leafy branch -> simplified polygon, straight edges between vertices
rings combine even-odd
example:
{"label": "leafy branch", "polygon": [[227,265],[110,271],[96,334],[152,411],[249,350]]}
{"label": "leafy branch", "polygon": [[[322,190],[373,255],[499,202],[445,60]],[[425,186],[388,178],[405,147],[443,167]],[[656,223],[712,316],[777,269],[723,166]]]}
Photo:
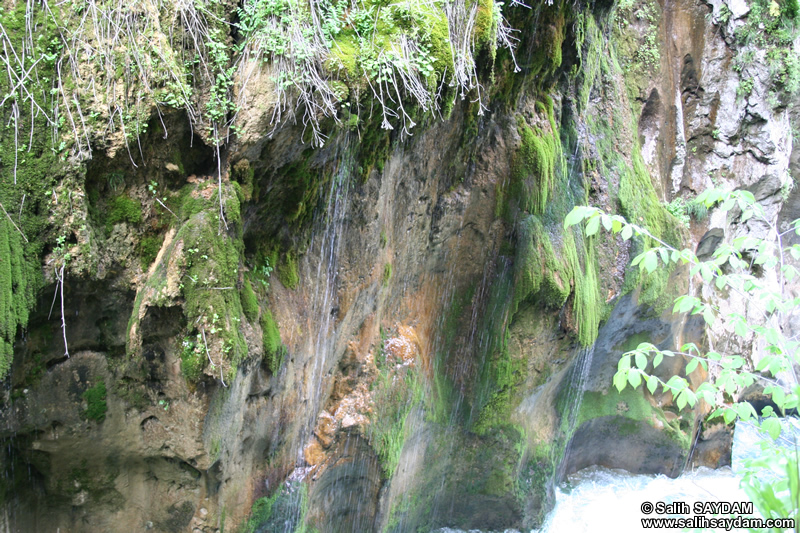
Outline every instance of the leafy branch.
{"label": "leafy branch", "polygon": [[[708,327],[718,326],[752,347],[751,356],[712,350],[703,353],[693,344],[686,344],[678,351],[660,349],[649,342],[621,355],[612,383],[620,392],[628,386],[637,388],[644,384],[652,395],[660,388],[671,394],[678,408],[693,407],[701,400],[713,408],[709,418],[722,417],[726,425],[737,421],[758,421],[761,430],[771,438],[762,442],[763,456],[748,463],[749,470],[743,479],[743,487],[765,517],[798,516],[800,505],[800,483],[797,442],[779,446],[783,425],[778,416],[798,408],[800,397],[796,368],[800,361],[800,343],[796,336],[786,337],[783,329],[792,315],[800,308],[800,297],[787,294],[786,285],[798,278],[798,270],[788,259],[800,260],[800,245],[784,246],[784,239],[791,231],[800,236],[800,220],[796,220],[783,229],[769,218],[750,192],[712,189],[702,193],[696,201],[729,213],[729,221],[765,230],[763,239],[749,233],[735,237],[717,247],[708,261],[701,261],[691,250],[679,250],[652,235],[647,229],[630,223],[618,215],[609,215],[594,207],[578,206],[566,216],[564,228],[584,223],[587,237],[597,234],[601,227],[627,241],[637,237],[645,248],[631,263],[649,273],[664,265],[677,264],[690,265],[689,276],[701,278],[707,288],[716,292],[718,301],[739,297],[739,308],[732,306],[728,312],[700,297],[685,295],[676,298],[673,313],[701,314]],[[687,377],[700,366],[714,378],[693,388],[685,377],[673,375],[665,380],[653,372],[667,357],[683,356],[687,361],[684,371]],[[750,403],[733,401],[736,395],[758,381],[764,384],[763,393],[771,398],[779,413],[771,406],[764,407],[759,415]],[[779,477],[763,477],[766,470]]]}

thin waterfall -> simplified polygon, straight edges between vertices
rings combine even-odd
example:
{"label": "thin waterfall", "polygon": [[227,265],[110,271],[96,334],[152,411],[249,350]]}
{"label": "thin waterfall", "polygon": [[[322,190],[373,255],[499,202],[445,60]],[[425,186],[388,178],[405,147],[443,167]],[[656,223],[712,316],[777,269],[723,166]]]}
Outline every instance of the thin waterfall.
{"label": "thin waterfall", "polygon": [[263,526],[263,531],[290,533],[300,524],[308,495],[304,480],[311,468],[305,466],[303,451],[314,429],[322,404],[325,385],[325,375],[336,350],[336,315],[331,311],[337,307],[338,262],[340,247],[348,210],[350,186],[354,165],[352,137],[348,135],[339,148],[338,166],[331,178],[323,211],[316,216],[309,246],[308,257],[320,257],[317,265],[308,265],[307,276],[318,289],[311,298],[307,324],[316,331],[308,331],[308,339],[303,349],[311,352],[304,370],[306,376],[299,379],[300,392],[304,405],[304,421],[299,433],[296,452],[296,467],[280,489],[284,494],[280,508],[273,510],[273,519]]}
{"label": "thin waterfall", "polygon": [[306,423],[300,435],[300,448],[298,452],[298,464],[303,462],[302,449],[313,431],[321,406],[324,374],[335,349],[335,314],[331,311],[336,307],[338,272],[338,258],[349,201],[349,194],[354,165],[352,142],[349,134],[341,146],[338,168],[332,177],[324,211],[313,231],[310,246],[311,250],[319,249],[319,262],[316,266],[316,285],[321,288],[313,296],[310,315],[313,324],[318,328],[314,334],[313,353],[311,358],[310,379],[304,381],[303,397],[307,406],[307,414]]}
{"label": "thin waterfall", "polygon": [[566,431],[564,437],[567,442],[554,479],[554,483],[560,483],[563,479],[573,437],[578,421],[587,381],[591,370],[594,353],[594,343],[590,346],[580,349],[574,365],[568,377],[566,410],[563,416],[567,418]]}

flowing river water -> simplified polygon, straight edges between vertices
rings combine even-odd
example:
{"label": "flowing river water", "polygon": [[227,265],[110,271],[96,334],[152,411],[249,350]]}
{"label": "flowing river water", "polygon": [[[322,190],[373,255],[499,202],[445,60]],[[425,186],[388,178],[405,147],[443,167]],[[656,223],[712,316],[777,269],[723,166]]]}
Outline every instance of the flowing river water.
{"label": "flowing river water", "polygon": [[[740,487],[744,461],[760,452],[758,432],[751,426],[740,424],[734,434],[732,459],[733,467],[726,467],[715,470],[703,467],[685,473],[674,479],[661,475],[634,475],[622,470],[593,467],[582,470],[568,477],[556,490],[556,504],[541,528],[530,533],[555,533],[559,532],[584,533],[600,531],[614,531],[618,533],[640,533],[644,530],[641,519],[667,517],[690,517],[695,515],[694,506],[696,502],[714,502],[749,503],[750,499]],[[660,502],[667,504],[685,502],[691,512],[682,514],[659,514],[653,511],[646,515],[642,509]],[[658,528],[657,531],[723,531],[727,529],[703,527],[694,529],[668,528]],[[435,533],[489,533],[484,531],[442,528]],[[516,530],[507,530],[503,533],[523,533]],[[733,528],[728,531],[748,531],[743,529]],[[758,511],[754,510],[752,516],[759,517]],[[718,516],[736,516],[724,514]],[[751,513],[742,513],[745,517]]]}

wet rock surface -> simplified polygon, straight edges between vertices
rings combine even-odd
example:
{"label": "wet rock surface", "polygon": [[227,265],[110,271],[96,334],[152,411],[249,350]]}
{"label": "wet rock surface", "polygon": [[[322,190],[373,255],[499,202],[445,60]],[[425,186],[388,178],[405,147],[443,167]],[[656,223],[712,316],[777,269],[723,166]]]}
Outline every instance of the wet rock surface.
{"label": "wet rock surface", "polygon": [[[800,158],[792,146],[789,107],[768,104],[769,73],[758,55],[740,74],[732,72],[730,34],[749,9],[743,2],[680,2],[658,7],[655,29],[662,56],[629,92],[622,73],[594,66],[571,32],[562,47],[564,66],[554,79],[523,77],[524,91],[502,76],[495,102],[479,117],[467,100],[456,104],[445,120],[425,120],[410,139],[388,135],[380,165],[363,168],[366,131],[336,131],[325,147],[313,150],[302,143],[303,125],[286,125],[265,136],[276,101],[269,71],[253,71],[242,114],[242,134],[224,156],[225,170],[218,183],[212,151],[173,117],[165,118],[175,133],[167,141],[151,133],[143,139],[144,164],[117,184],[126,153],[95,158],[85,172],[88,207],[102,210],[120,187],[142,206],[141,222],[89,220],[91,258],[66,280],[63,315],[70,355],[65,354],[55,279],[48,268],[47,285],[15,350],[15,362],[0,414],[1,462],[9,481],[1,524],[11,531],[147,531],[216,533],[246,526],[258,509],[272,509],[250,531],[274,531],[306,523],[324,532],[428,530],[441,527],[492,529],[535,527],[552,504],[552,485],[565,475],[592,465],[676,476],[689,464],[719,467],[730,463],[730,430],[704,423],[705,408],[679,410],[668,393],[617,392],[611,385],[620,355],[646,341],[665,348],[687,343],[727,345],[727,332],[669,313],[671,306],[641,303],[642,287],[626,283],[626,267],[636,248],[600,235],[573,265],[551,262],[539,268],[550,285],[517,302],[515,289],[521,221],[539,217],[538,252],[566,255],[570,249],[552,210],[564,197],[618,211],[622,172],[604,167],[610,150],[631,166],[639,145],[659,203],[690,196],[714,184],[747,188],[782,224],[800,216],[800,188],[786,188]],[[512,187],[530,131],[545,137],[553,122],[564,157],[552,165],[566,178],[541,210],[518,208],[520,191]],[[766,230],[715,214],[676,230],[702,258],[740,234]],[[232,295],[261,279],[254,319],[239,311],[235,322],[213,305],[190,317],[186,286]],[[589,260],[598,262],[598,335],[590,347],[580,345],[576,300]],[[215,209],[170,215],[147,188],[155,182],[184,205],[220,198],[235,203],[242,218],[225,231]],[[230,285],[217,283],[223,274],[214,269],[194,280],[189,268],[217,260],[191,248],[224,235],[236,244]],[[669,292],[696,291],[679,270],[666,280]],[[541,147],[527,181],[541,186],[546,168]],[[188,342],[202,361],[198,378],[186,377]],[[682,372],[686,361],[678,356],[659,367],[660,377]],[[278,331],[278,351],[265,342],[268,309]],[[140,264],[142,242],[155,236],[150,264]],[[743,76],[754,80],[752,93],[737,97],[736,85]],[[630,28],[634,44],[650,31],[642,19]],[[723,3],[733,13],[723,32],[716,20]],[[638,111],[631,124],[613,112],[624,105]],[[541,30],[553,34],[567,23],[562,16]],[[210,332],[223,329],[237,335],[228,343]],[[707,376],[698,370],[688,378],[695,387]],[[606,25],[603,5],[590,15]],[[237,367],[229,355],[234,348],[242,351]]]}

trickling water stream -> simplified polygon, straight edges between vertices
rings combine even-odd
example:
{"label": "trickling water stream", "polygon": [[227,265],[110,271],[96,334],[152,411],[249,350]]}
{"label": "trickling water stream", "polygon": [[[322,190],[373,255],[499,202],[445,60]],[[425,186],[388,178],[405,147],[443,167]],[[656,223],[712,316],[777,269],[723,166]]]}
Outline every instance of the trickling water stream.
{"label": "trickling water stream", "polygon": [[569,440],[564,452],[563,457],[559,464],[554,481],[557,483],[563,479],[567,462],[569,456],[571,440],[576,428],[587,381],[592,366],[592,362],[594,354],[594,345],[581,349],[574,366],[570,378],[571,382],[568,388],[567,406],[569,406],[565,414],[567,418],[567,431],[565,437]]}
{"label": "trickling water stream", "polygon": [[321,288],[313,294],[308,317],[308,326],[314,325],[315,330],[307,335],[304,348],[313,354],[299,383],[301,397],[304,405],[303,420],[296,447],[296,467],[281,486],[278,496],[271,506],[270,519],[258,526],[256,533],[293,532],[301,522],[307,506],[308,492],[305,480],[312,468],[305,465],[304,448],[312,435],[327,389],[325,381],[331,362],[335,360],[336,342],[336,319],[339,255],[349,201],[350,184],[353,174],[353,142],[348,136],[339,147],[339,161],[328,188],[323,217],[318,217],[312,233],[309,248],[318,252],[309,255],[321,258],[317,265],[308,265],[304,275],[317,281],[315,285]]}
{"label": "trickling water stream", "polygon": [[[313,430],[321,406],[324,377],[335,348],[336,335],[334,333],[339,251],[341,242],[341,236],[345,234],[344,225],[348,210],[349,188],[353,170],[352,141],[349,136],[342,142],[338,168],[332,178],[324,211],[326,215],[312,234],[310,248],[320,247],[320,260],[316,267],[315,279],[318,280],[317,286],[323,288],[314,294],[310,315],[318,326],[312,346],[314,356],[312,360],[309,379],[304,380],[303,396],[310,416],[306,418],[306,424],[300,435],[300,443],[304,445]],[[303,463],[302,448],[298,452],[298,462]]]}

